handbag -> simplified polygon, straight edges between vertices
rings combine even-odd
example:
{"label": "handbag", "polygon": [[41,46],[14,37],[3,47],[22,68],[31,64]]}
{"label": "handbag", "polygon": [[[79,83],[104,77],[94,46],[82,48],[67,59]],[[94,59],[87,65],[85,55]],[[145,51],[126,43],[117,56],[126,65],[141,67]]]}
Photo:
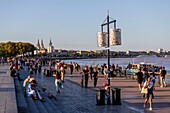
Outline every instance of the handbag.
{"label": "handbag", "polygon": [[146,88],[142,87],[141,93],[146,94],[148,93],[148,88]]}

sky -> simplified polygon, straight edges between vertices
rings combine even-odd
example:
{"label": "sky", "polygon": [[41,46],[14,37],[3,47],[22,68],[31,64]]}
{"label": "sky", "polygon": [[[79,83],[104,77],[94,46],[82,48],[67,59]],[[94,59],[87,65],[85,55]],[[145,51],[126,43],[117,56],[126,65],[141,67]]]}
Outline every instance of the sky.
{"label": "sky", "polygon": [[[121,34],[122,45],[118,46],[113,46],[109,48],[113,51],[116,50],[116,51],[129,50],[137,51],[146,50],[144,51],[152,50],[156,51],[160,48],[169,51],[170,47],[169,45],[170,41],[170,0],[0,0],[0,42],[15,41],[29,42],[36,45],[38,39],[44,41],[45,48],[49,46],[50,37],[55,48],[56,49],[79,50],[95,50],[106,49],[97,47],[97,32],[99,32],[101,28],[101,25],[104,21],[106,19],[108,10],[111,18],[117,20],[117,28],[120,28],[122,33]],[[112,23],[109,28],[113,28]]]}

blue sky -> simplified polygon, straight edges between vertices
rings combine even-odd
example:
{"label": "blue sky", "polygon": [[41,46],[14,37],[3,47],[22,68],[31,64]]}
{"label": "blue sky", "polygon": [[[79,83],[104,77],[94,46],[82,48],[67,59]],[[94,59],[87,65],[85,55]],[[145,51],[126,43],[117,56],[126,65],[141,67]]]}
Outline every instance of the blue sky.
{"label": "blue sky", "polygon": [[[104,48],[97,47],[97,38],[96,33],[100,31],[100,26],[106,18],[108,9],[110,13],[110,17],[117,20],[117,27],[122,29],[122,46],[115,46],[111,47],[111,50],[157,50],[158,48],[162,48],[165,50],[170,50],[169,44],[170,40],[170,0],[0,0],[0,42],[13,41],[19,41],[30,42],[36,44],[38,39],[43,39],[46,47],[47,47],[51,37],[54,47],[57,49],[64,49],[99,50]],[[113,28],[113,25],[110,26]]]}

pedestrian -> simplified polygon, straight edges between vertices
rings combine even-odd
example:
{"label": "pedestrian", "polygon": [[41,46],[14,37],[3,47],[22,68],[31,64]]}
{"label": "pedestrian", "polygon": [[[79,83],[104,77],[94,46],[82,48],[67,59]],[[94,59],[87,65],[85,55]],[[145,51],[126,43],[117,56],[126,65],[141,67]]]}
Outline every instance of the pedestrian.
{"label": "pedestrian", "polygon": [[61,75],[61,80],[64,84],[65,71],[65,69],[62,65],[60,69]]}
{"label": "pedestrian", "polygon": [[144,72],[144,82],[146,82],[150,76],[148,72],[148,70],[147,70],[145,71]]}
{"label": "pedestrian", "polygon": [[85,79],[85,88],[89,87],[88,86],[89,71],[88,66],[85,66],[85,70],[84,68],[83,71]]}
{"label": "pedestrian", "polygon": [[167,72],[166,73],[165,67],[163,67],[160,72],[160,82],[161,86],[159,87],[166,87],[165,76]]}
{"label": "pedestrian", "polygon": [[148,81],[145,82],[143,87],[146,88],[147,88],[147,93],[145,94],[144,107],[145,109],[146,107],[146,105],[149,100],[150,106],[149,110],[152,110],[153,101],[152,103],[153,95],[153,93],[154,83],[151,81],[152,77],[150,77],[149,76]]}
{"label": "pedestrian", "polygon": [[60,93],[60,88],[62,87],[61,76],[59,72],[55,70],[54,71],[53,76],[55,77],[55,81],[56,91],[58,93]]}
{"label": "pedestrian", "polygon": [[91,64],[89,69],[90,73],[90,79],[92,80],[93,68]]}
{"label": "pedestrian", "polygon": [[156,77],[155,72],[152,72],[152,81],[155,85],[156,79]]}
{"label": "pedestrian", "polygon": [[105,64],[104,71],[104,79],[107,79],[108,75],[108,73],[107,75],[108,69],[106,65]]}
{"label": "pedestrian", "polygon": [[13,66],[10,74],[12,77],[17,77],[19,81],[23,81],[22,80],[19,73],[18,74],[17,70],[15,66]]}
{"label": "pedestrian", "polygon": [[95,67],[93,71],[94,83],[94,87],[96,87],[98,78],[98,72],[96,68]]}
{"label": "pedestrian", "polygon": [[74,67],[73,69],[73,66],[72,61],[70,65],[70,69],[71,77],[72,77]]}
{"label": "pedestrian", "polygon": [[105,97],[107,104],[109,102],[110,94],[110,87],[105,81],[103,84],[105,92]]}
{"label": "pedestrian", "polygon": [[142,88],[143,76],[143,72],[142,74],[141,69],[138,69],[138,72],[136,73],[137,79],[139,90],[140,92]]}

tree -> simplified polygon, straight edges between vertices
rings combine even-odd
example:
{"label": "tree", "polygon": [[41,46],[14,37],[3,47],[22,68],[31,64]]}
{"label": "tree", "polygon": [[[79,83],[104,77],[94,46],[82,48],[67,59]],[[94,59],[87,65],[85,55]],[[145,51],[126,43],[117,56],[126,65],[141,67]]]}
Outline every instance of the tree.
{"label": "tree", "polygon": [[0,56],[5,57],[13,57],[17,55],[20,55],[27,52],[33,52],[35,49],[34,45],[30,43],[20,42],[10,42],[11,41],[4,43],[5,42],[0,43]]}

